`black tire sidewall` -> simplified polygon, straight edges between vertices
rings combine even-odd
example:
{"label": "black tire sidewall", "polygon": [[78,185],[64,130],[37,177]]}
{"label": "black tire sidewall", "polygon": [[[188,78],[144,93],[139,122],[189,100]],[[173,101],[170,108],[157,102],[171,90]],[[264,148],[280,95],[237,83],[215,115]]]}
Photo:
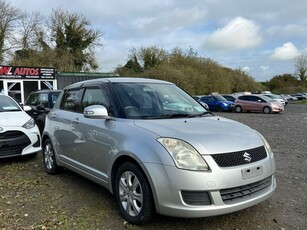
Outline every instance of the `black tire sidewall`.
{"label": "black tire sidewall", "polygon": [[[56,159],[54,153],[54,149],[52,144],[50,140],[48,139],[44,141],[43,150],[43,164],[45,171],[49,174],[57,174],[59,171],[59,166],[57,166]],[[45,158],[45,149],[47,145],[51,145],[50,146],[52,149],[53,154],[52,156],[53,160],[53,164],[51,169],[48,169],[46,165]]]}
{"label": "black tire sidewall", "polygon": [[[242,112],[242,107],[238,105],[238,106],[235,107],[235,112],[240,113]],[[239,112],[238,110],[237,112],[237,108],[240,108]]]}
{"label": "black tire sidewall", "polygon": [[[140,225],[143,224],[152,218],[153,212],[153,202],[152,193],[148,183],[145,177],[143,172],[134,164],[129,162],[126,162],[120,166],[117,172],[115,180],[115,195],[117,204],[119,208],[119,210],[121,214],[126,220],[132,224]],[[121,203],[121,202],[119,194],[119,181],[121,177],[122,174],[128,171],[132,172],[135,175],[139,181],[142,188],[143,196],[143,206],[140,212],[137,216],[130,216],[124,209]]]}
{"label": "black tire sidewall", "polygon": [[[272,110],[270,107],[266,106],[263,108],[263,113],[268,114],[270,114]],[[265,112],[266,110],[267,108],[269,112]]]}

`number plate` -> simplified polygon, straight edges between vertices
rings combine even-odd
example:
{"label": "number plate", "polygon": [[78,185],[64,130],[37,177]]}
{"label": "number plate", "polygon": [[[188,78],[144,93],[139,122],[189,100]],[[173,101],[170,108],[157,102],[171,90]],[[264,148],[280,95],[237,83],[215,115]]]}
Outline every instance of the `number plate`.
{"label": "number plate", "polygon": [[242,174],[242,178],[245,179],[247,179],[258,176],[263,174],[263,167],[261,166],[254,166],[256,167],[252,167],[241,170]]}

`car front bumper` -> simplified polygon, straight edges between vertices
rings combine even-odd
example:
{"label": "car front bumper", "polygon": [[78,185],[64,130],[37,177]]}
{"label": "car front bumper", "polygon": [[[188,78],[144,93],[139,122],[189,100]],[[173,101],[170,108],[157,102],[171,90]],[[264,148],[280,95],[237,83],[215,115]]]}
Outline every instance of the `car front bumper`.
{"label": "car front bumper", "polygon": [[[153,193],[155,198],[157,212],[164,215],[188,218],[196,218],[220,215],[229,213],[244,209],[266,200],[273,194],[277,186],[274,174],[275,168],[275,164],[272,169],[271,161],[267,160],[241,167],[233,167],[226,169],[213,170],[210,172],[197,172],[184,170],[180,170],[175,167],[167,166],[161,166],[148,164],[146,167],[153,173],[152,182]],[[262,169],[261,174],[252,176],[248,178],[244,178],[243,172],[254,169],[259,167]]]}

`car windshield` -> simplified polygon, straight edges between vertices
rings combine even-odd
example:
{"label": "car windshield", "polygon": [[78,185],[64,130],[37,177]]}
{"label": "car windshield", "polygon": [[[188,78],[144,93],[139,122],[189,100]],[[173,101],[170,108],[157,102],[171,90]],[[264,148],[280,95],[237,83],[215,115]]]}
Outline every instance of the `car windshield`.
{"label": "car windshield", "polygon": [[282,97],[278,95],[272,94],[270,95],[265,95],[267,96],[274,99],[282,99]]}
{"label": "car windshield", "polygon": [[271,102],[276,101],[268,96],[262,95],[261,95],[261,98],[268,102]]}
{"label": "car windshield", "polygon": [[15,101],[10,98],[6,96],[0,95],[0,112],[18,111],[20,111],[21,110],[17,103]]}
{"label": "car windshield", "polygon": [[119,96],[126,114],[128,118],[153,119],[173,118],[180,117],[190,117],[201,116],[209,112],[189,95],[175,85],[166,83],[165,84],[157,83],[133,83],[114,83],[115,90]]}
{"label": "car windshield", "polygon": [[217,101],[227,101],[223,96],[219,95],[214,95],[214,97],[215,97]]}

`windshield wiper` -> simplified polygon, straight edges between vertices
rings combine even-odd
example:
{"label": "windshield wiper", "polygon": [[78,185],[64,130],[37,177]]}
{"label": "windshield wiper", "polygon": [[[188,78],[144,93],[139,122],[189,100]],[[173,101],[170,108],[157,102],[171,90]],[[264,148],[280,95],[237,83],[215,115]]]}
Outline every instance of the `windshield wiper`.
{"label": "windshield wiper", "polygon": [[175,113],[173,114],[163,114],[156,117],[154,117],[158,119],[161,118],[159,119],[168,118],[186,118],[193,117],[196,115],[190,114],[179,113]]}

